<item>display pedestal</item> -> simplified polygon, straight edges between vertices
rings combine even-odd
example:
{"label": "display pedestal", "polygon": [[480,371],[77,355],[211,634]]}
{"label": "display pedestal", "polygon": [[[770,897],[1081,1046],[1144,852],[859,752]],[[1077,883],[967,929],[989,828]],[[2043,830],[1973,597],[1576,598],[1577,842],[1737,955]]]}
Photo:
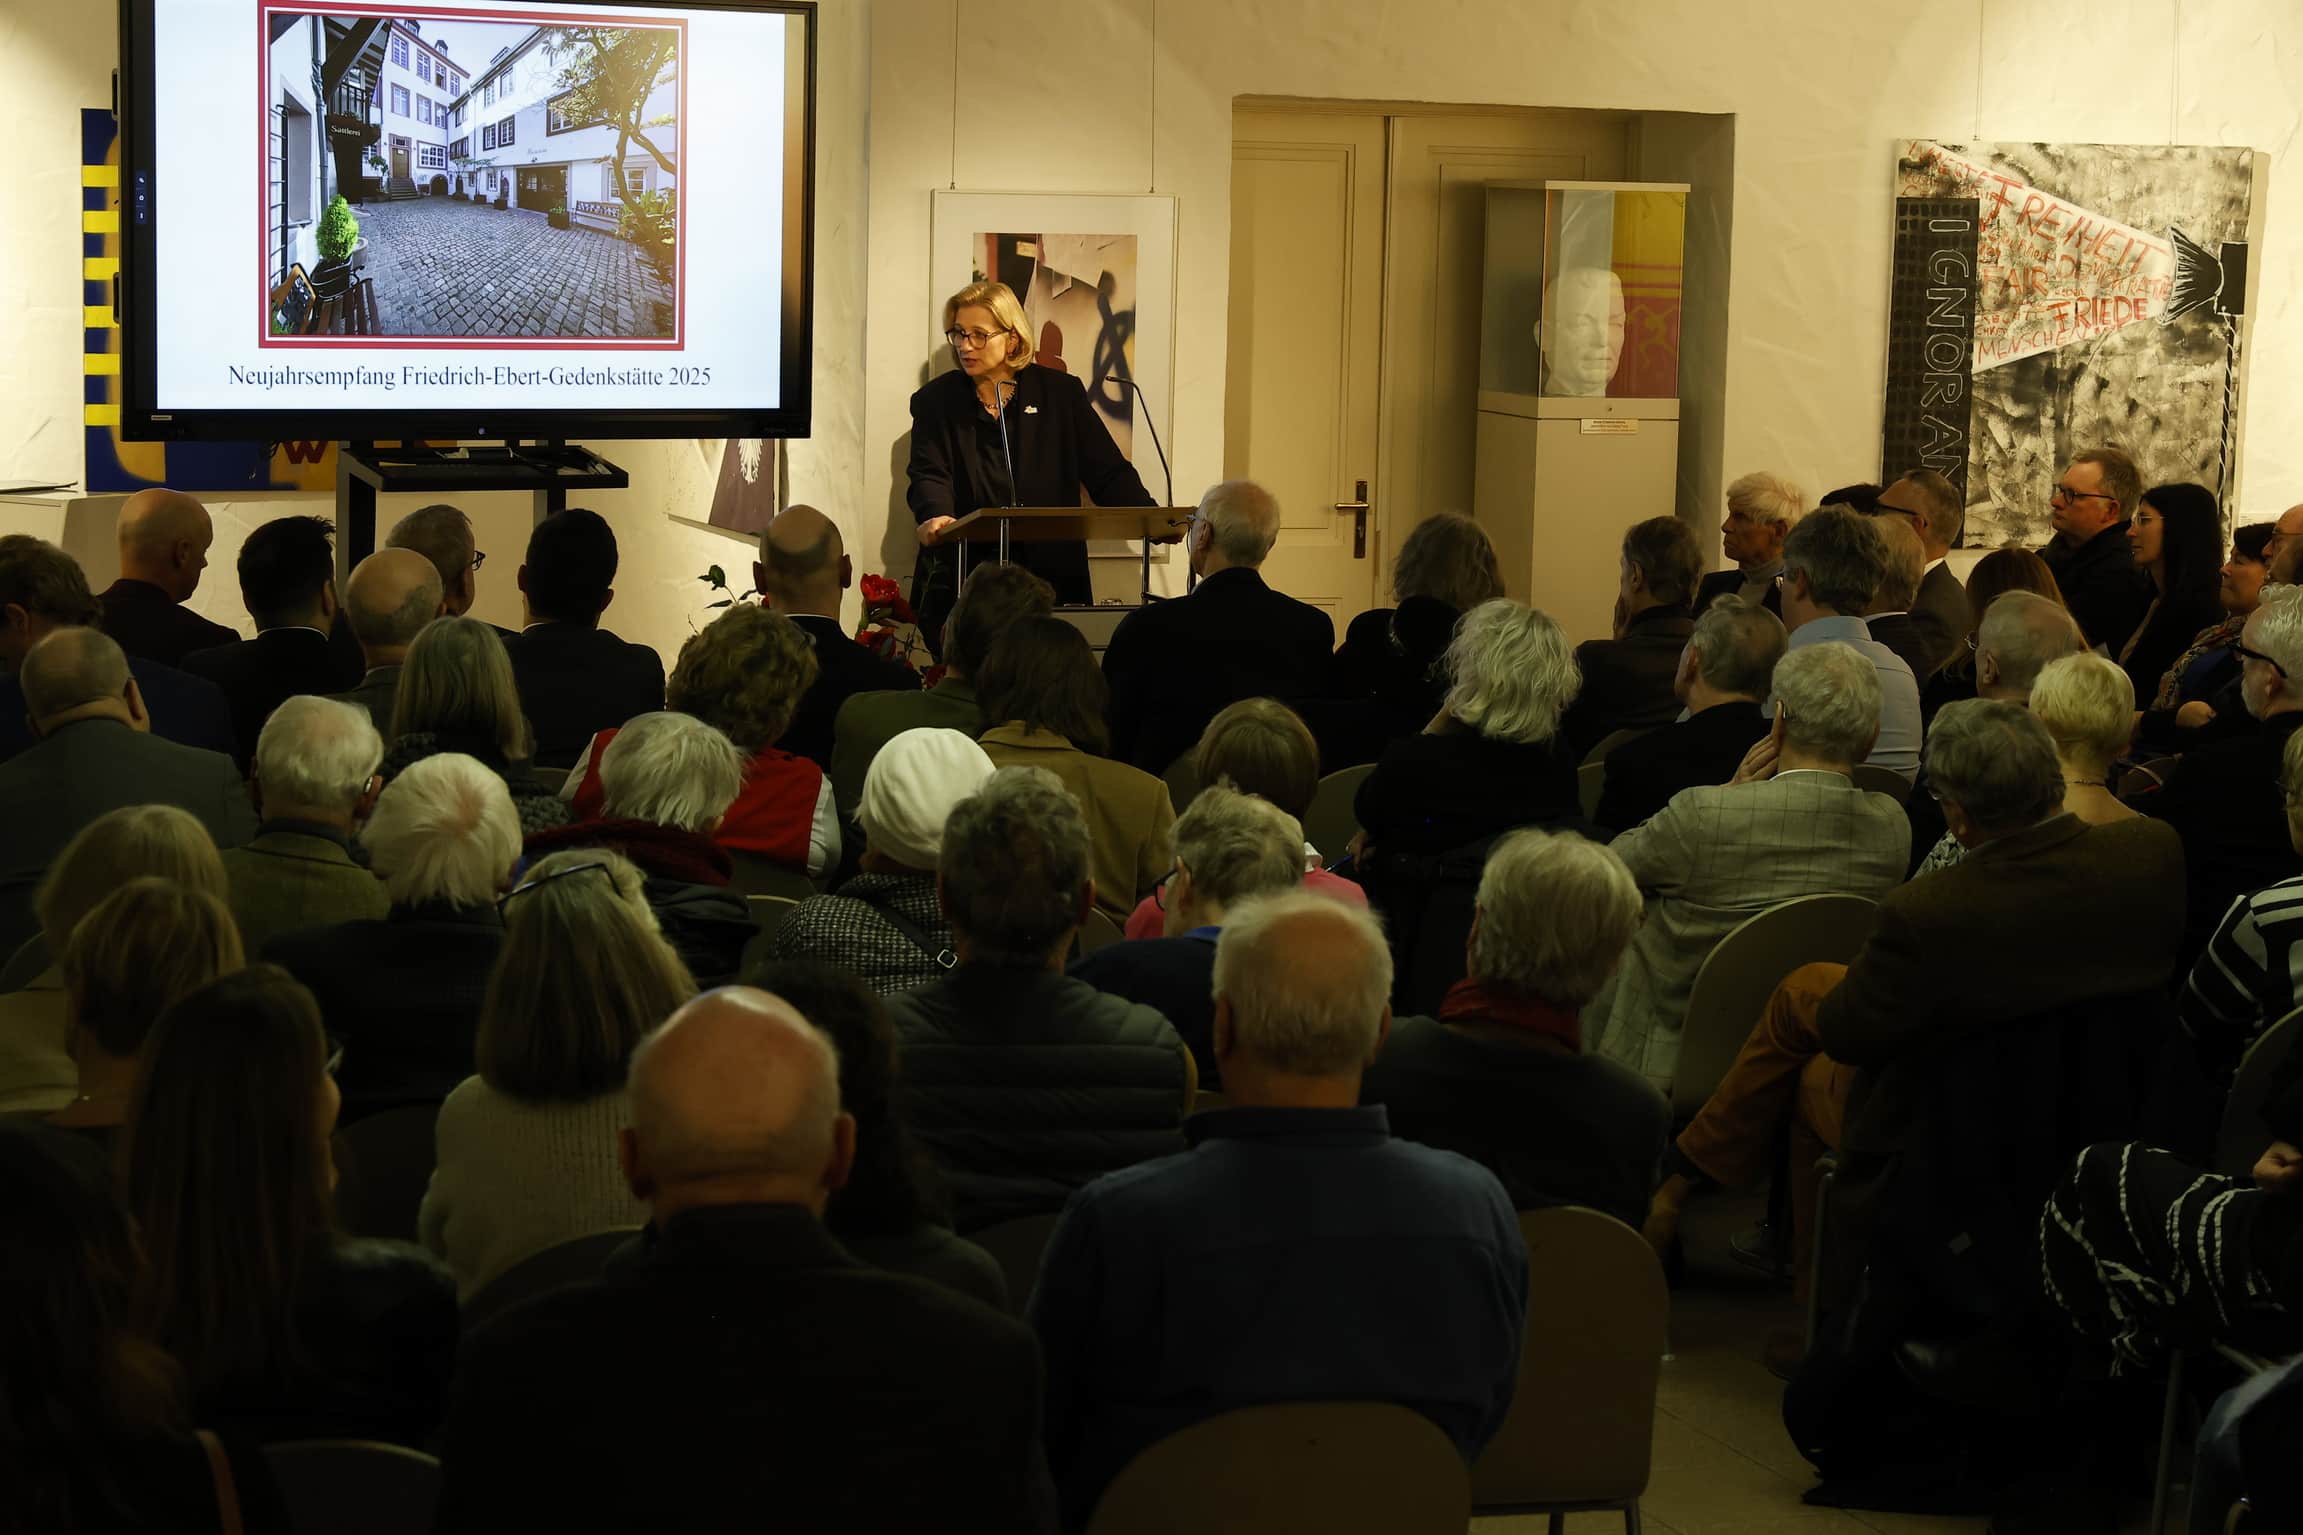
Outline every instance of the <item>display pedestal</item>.
{"label": "display pedestal", "polygon": [[556,442],[439,448],[412,446],[385,448],[367,442],[338,444],[336,559],[340,592],[353,567],[376,547],[376,499],[379,493],[418,494],[434,500],[469,491],[528,491],[533,493],[535,522],[567,507],[569,491],[628,487],[628,473],[579,446]]}

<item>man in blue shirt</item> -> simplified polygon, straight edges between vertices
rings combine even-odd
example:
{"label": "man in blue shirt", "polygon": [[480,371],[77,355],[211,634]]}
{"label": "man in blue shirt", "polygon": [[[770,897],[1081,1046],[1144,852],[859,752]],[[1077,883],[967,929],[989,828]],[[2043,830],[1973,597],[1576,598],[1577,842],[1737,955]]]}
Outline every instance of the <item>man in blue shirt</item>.
{"label": "man in blue shirt", "polygon": [[1468,1463],[1495,1433],[1510,1406],[1526,1312],[1527,1258],[1509,1197],[1491,1173],[1459,1155],[1393,1139],[1381,1106],[1358,1107],[1361,1075],[1388,1031],[1391,963],[1380,929],[1367,913],[1306,891],[1253,898],[1228,912],[1216,947],[1214,1045],[1230,1106],[1187,1122],[1191,1150],[1106,1175],[1073,1195],[1049,1246],[1029,1312],[1046,1354],[1046,1444],[1070,1529],[1084,1526],[1102,1490],[1135,1455],[1172,1432],[1233,1408],[1275,1401],[1389,1401],[1423,1413],[1452,1437]]}
{"label": "man in blue shirt", "polygon": [[[1887,574],[1887,552],[1876,526],[1850,507],[1826,506],[1804,517],[1784,542],[1781,611],[1792,651],[1829,640],[1846,643],[1874,663],[1882,690],[1879,736],[1867,761],[1911,778],[1918,772],[1923,729],[1917,682],[1908,664],[1885,645],[1872,638],[1863,616]],[[1773,699],[1767,700],[1762,712],[1773,715]]]}

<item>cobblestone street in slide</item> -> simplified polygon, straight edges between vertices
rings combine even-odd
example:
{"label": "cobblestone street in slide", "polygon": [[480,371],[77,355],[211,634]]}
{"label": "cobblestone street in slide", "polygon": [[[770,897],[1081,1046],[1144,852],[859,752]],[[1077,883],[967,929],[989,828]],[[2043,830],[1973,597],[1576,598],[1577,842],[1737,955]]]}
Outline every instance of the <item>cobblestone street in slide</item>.
{"label": "cobblestone street in slide", "polygon": [[428,197],[410,201],[372,201],[356,209],[369,250],[364,274],[373,280],[380,334],[433,337],[626,338],[671,334],[669,292],[650,272],[632,243],[589,228],[554,229],[543,213]]}

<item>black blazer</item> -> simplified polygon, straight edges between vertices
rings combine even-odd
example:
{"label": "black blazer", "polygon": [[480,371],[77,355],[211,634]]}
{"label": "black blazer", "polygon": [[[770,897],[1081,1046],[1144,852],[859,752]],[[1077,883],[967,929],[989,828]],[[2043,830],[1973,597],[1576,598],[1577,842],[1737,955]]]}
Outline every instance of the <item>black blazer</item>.
{"label": "black blazer", "polygon": [[2122,665],[2133,684],[2138,709],[2150,709],[2164,675],[2205,630],[2218,626],[2226,617],[2214,592],[2171,595],[2161,599],[2145,618]]}
{"label": "black blazer", "polygon": [[672,1217],[645,1258],[598,1280],[562,1288],[503,1313],[470,1334],[457,1376],[441,1455],[445,1475],[435,1528],[442,1535],[512,1529],[708,1531],[728,1528],[732,1510],[745,1510],[783,1530],[1030,1531],[1047,1527],[1047,1483],[1038,1445],[1041,1393],[1038,1343],[1022,1323],[932,1282],[868,1268],[847,1253],[803,1207],[756,1205],[690,1209]]}
{"label": "black blazer", "polygon": [[1513,744],[1460,729],[1445,734],[1409,736],[1393,743],[1356,793],[1354,812],[1370,843],[1388,854],[1444,852],[1494,837],[1517,826],[1579,818],[1578,755],[1556,736],[1545,742]]}
{"label": "black blazer", "polygon": [[1929,661],[1926,670],[1913,669],[1924,690],[1928,676],[1962,651],[1965,638],[1974,630],[1975,616],[1964,588],[1947,563],[1934,565],[1924,576],[1908,616],[1926,644]]}
{"label": "black blazer", "polygon": [[1932,673],[1935,662],[1928,637],[1918,623],[1916,612],[1870,615],[1865,620],[1870,637],[1887,648],[1906,663],[1916,679],[1923,683]]}
{"label": "black blazer", "polygon": [[2292,850],[2279,774],[2286,743],[2303,723],[2303,713],[2289,712],[2274,715],[2243,734],[2198,745],[2180,755],[2162,789],[2135,797],[2135,807],[2174,826],[2182,841],[2187,895],[2180,975],[2202,951],[2235,898],[2303,872],[2303,860]]}
{"label": "black blazer", "polygon": [[629,642],[595,625],[542,621],[505,641],[523,707],[536,737],[530,759],[545,766],[572,767],[597,731],[622,725],[633,716],[664,709],[665,672],[660,656],[649,646]]}
{"label": "black blazer", "polygon": [[789,615],[811,641],[819,665],[818,676],[796,706],[792,721],[775,745],[780,750],[807,758],[828,771],[834,742],[834,722],[840,706],[853,694],[889,690],[918,691],[921,679],[911,668],[880,656],[857,643],[838,619],[809,614]]}
{"label": "black blazer", "polygon": [[2123,520],[2074,548],[2060,534],[2038,552],[2055,576],[2067,609],[2078,623],[2089,646],[2102,646],[2116,658],[2153,597],[2149,578],[2133,564],[2128,521]]}
{"label": "black blazer", "polygon": [[325,633],[305,628],[285,627],[260,632],[255,638],[185,655],[182,669],[221,688],[229,705],[239,761],[244,769],[252,759],[262,727],[274,710],[289,697],[301,694],[330,695],[358,683],[358,671],[346,676],[341,655]]}
{"label": "black blazer", "polygon": [[98,598],[103,612],[99,626],[131,657],[139,657],[176,667],[191,652],[232,643],[241,637],[236,631],[202,618],[149,583],[121,577]]}
{"label": "black blazer", "polygon": [[1332,663],[1329,697],[1301,701],[1295,706],[1318,741],[1322,775],[1378,759],[1392,740],[1421,732],[1438,712],[1448,688],[1443,659],[1461,612],[1432,596],[1409,596],[1395,608],[1368,609],[1352,620]]}
{"label": "black blazer", "polygon": [[1562,721],[1559,733],[1571,750],[1583,754],[1616,730],[1659,726],[1674,720],[1682,708],[1672,689],[1682,652],[1695,624],[1683,609],[1659,606],[1634,615],[1621,638],[1587,641],[1577,647],[1575,657],[1582,675],[1582,685]]}
{"label": "black blazer", "polygon": [[1271,589],[1255,569],[1231,566],[1203,579],[1191,594],[1134,610],[1118,625],[1106,649],[1102,667],[1112,695],[1113,756],[1158,775],[1195,742],[1210,719],[1231,702],[1264,695],[1287,702],[1326,691],[1334,643],[1333,621],[1325,611]]}
{"label": "black blazer", "polygon": [[1604,786],[1595,819],[1613,832],[1635,827],[1662,809],[1676,793],[1688,788],[1726,784],[1747,752],[1769,730],[1768,720],[1756,702],[1730,700],[1613,748],[1606,758]]}
{"label": "black blazer", "polygon": [[[1034,363],[1019,370],[1007,409],[1006,444],[976,398],[972,381],[960,369],[944,373],[915,392],[909,401],[913,424],[906,499],[917,524],[939,516],[960,517],[989,505],[1069,506],[1085,497],[1098,506],[1149,506],[1155,503],[1089,403],[1078,378]],[[1051,581],[1059,603],[1082,604],[1092,601],[1083,541],[1011,545],[1017,561]],[[923,631],[940,643],[941,621],[928,625],[924,596],[936,600],[938,614],[949,612],[953,551],[941,546],[921,550],[914,580],[914,605],[921,613]],[[1013,454],[1014,486],[1011,496],[1007,457]]]}
{"label": "black blazer", "polygon": [[[1744,583],[1743,571],[1732,567],[1706,575],[1700,583],[1694,608],[1698,616],[1720,596],[1738,594]],[[1780,618],[1780,586],[1770,582],[1764,593],[1763,606]]]}

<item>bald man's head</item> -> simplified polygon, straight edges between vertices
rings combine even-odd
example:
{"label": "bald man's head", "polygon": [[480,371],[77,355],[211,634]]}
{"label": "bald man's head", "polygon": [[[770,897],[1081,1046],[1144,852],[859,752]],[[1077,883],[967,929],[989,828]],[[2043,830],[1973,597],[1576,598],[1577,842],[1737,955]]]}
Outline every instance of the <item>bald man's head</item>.
{"label": "bald man's head", "polygon": [[401,662],[419,632],[443,611],[443,591],[438,571],[430,560],[412,549],[388,548],[368,556],[355,567],[346,585],[345,613],[370,667]]}
{"label": "bald man's head", "polygon": [[803,1204],[820,1214],[829,1193],[843,1184],[853,1156],[854,1122],[840,1108],[837,1054],[827,1037],[781,999],[753,988],[727,987],[704,993],[681,1007],[633,1053],[628,1084],[630,1127],[622,1135],[623,1168],[635,1196],[652,1203],[659,1222],[683,1208],[707,1204]]}
{"label": "bald man's head", "polygon": [[79,626],[55,629],[28,650],[18,674],[28,717],[43,737],[59,726],[89,718],[113,718],[142,730],[145,726],[141,701],[131,680],[126,657],[118,644],[98,630]]}
{"label": "bald man's head", "polygon": [[2077,624],[2059,602],[2028,591],[2010,591],[1993,600],[1979,622],[1976,643],[1976,677],[1979,697],[2025,704],[2043,667],[2055,660],[2081,653],[2087,648]]}
{"label": "bald man's head", "polygon": [[778,612],[838,617],[840,594],[851,582],[851,569],[837,525],[813,506],[793,505],[777,515],[761,537],[761,559],[755,566],[755,584]]}
{"label": "bald man's head", "polygon": [[391,528],[385,540],[385,547],[413,551],[431,562],[440,579],[446,612],[459,617],[468,612],[476,597],[476,563],[478,555],[474,530],[468,516],[454,504],[436,503],[409,513]]}
{"label": "bald man's head", "polygon": [[132,494],[120,507],[117,524],[121,577],[156,585],[178,602],[187,601],[197,588],[214,535],[209,513],[196,499],[177,491],[156,487]]}

